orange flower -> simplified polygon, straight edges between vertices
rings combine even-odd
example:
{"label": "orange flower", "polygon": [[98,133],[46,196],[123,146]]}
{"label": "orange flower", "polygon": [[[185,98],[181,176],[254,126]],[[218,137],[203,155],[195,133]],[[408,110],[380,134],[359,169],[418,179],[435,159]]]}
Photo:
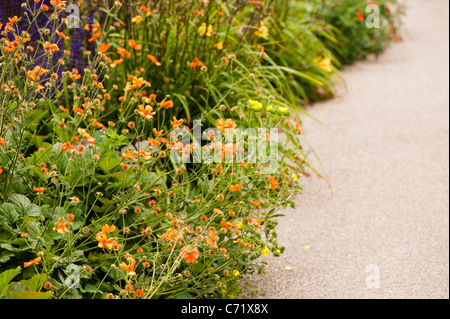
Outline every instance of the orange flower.
{"label": "orange flower", "polygon": [[5,146],[6,144],[6,140],[2,138],[0,138],[0,145]]}
{"label": "orange flower", "polygon": [[145,293],[143,289],[137,289],[137,290],[133,292],[136,297],[141,297],[145,296]]}
{"label": "orange flower", "polygon": [[132,53],[131,53],[127,50],[124,48],[119,48],[118,47],[117,52],[122,58],[128,58],[132,56]]}
{"label": "orange flower", "polygon": [[212,230],[210,230],[209,233],[209,237],[208,237],[205,239],[206,243],[212,246],[217,247],[216,238],[215,232]]}
{"label": "orange flower", "polygon": [[[51,4],[57,9],[60,10],[66,7],[66,2],[61,0],[51,0],[50,3]],[[37,1],[35,0],[35,2],[39,2]]]}
{"label": "orange flower", "polygon": [[364,16],[361,12],[357,12],[357,17],[360,22],[363,22],[364,20]]}
{"label": "orange flower", "polygon": [[22,17],[18,18],[19,17],[15,16],[12,18],[8,18],[9,22],[12,23],[16,23],[21,21],[22,19]]}
{"label": "orange flower", "polygon": [[99,51],[103,53],[109,50],[110,46],[111,45],[107,43],[103,43],[99,48]]}
{"label": "orange flower", "polygon": [[158,132],[156,128],[153,128],[153,133],[157,136],[159,137],[163,135],[164,131],[164,130],[159,131]]}
{"label": "orange flower", "polygon": [[0,166],[0,174],[4,173],[3,172],[3,168],[4,167]]}
{"label": "orange flower", "polygon": [[151,120],[156,113],[157,112],[153,112],[152,113],[153,109],[150,105],[148,105],[145,107],[142,105],[140,105],[138,110],[135,112],[138,114],[142,117],[146,119],[147,120]]}
{"label": "orange flower", "polygon": [[62,145],[60,148],[61,150],[65,150],[67,152],[73,149],[74,147],[74,145],[69,142],[67,142],[63,144]]}
{"label": "orange flower", "polygon": [[162,65],[157,59],[157,58],[149,54],[147,56],[156,66],[160,66]]}
{"label": "orange flower", "polygon": [[275,177],[271,176],[268,176],[269,180],[270,180],[271,184],[270,186],[266,186],[266,188],[270,188],[274,190],[277,189],[278,184],[279,184]]}
{"label": "orange flower", "polygon": [[241,185],[237,184],[235,185],[230,185],[229,190],[232,192],[236,192],[240,190],[241,190]]}
{"label": "orange flower", "polygon": [[156,235],[160,238],[163,238],[164,240],[169,241],[175,242],[179,239],[181,239],[181,235],[179,235],[177,230],[171,228],[167,230],[166,233],[161,236],[160,235]]}
{"label": "orange flower", "polygon": [[60,50],[58,46],[59,45],[53,44],[48,41],[44,43],[43,47],[46,52],[50,54],[52,54]]}
{"label": "orange flower", "polygon": [[159,103],[158,102],[158,106],[162,107],[163,108],[169,109],[173,107],[174,105],[173,101],[170,100],[166,101],[164,100]]}
{"label": "orange flower", "polygon": [[132,161],[136,162],[139,160],[133,156],[130,150],[127,150],[126,153],[122,153],[122,155],[124,158],[134,160]]}
{"label": "orange flower", "polygon": [[179,126],[185,121],[181,119],[182,120],[177,120],[175,116],[173,116],[173,121],[171,121],[172,126],[175,128],[179,128]]}
{"label": "orange flower", "polygon": [[185,247],[181,249],[180,254],[186,261],[187,263],[191,263],[197,260],[199,256],[199,252],[197,247],[195,247],[185,246]]}
{"label": "orange flower", "polygon": [[108,224],[104,225],[102,228],[102,232],[105,233],[111,233],[115,231],[116,230],[116,226],[114,225],[109,226]]}
{"label": "orange flower", "polygon": [[135,40],[130,39],[128,43],[130,47],[138,51],[142,49],[142,45],[137,44]]}
{"label": "orange flower", "polygon": [[116,241],[112,238],[107,238],[109,237],[105,234],[100,232],[100,233],[97,234],[96,239],[97,240],[99,241],[98,246],[100,248],[105,248],[111,250],[119,250],[119,245],[117,241]]}
{"label": "orange flower", "polygon": [[43,187],[37,187],[33,186],[33,190],[37,192],[43,192],[45,188]]}
{"label": "orange flower", "polygon": [[217,119],[216,125],[219,130],[224,131],[226,128],[231,129],[235,129],[237,126],[236,122],[235,122],[231,119],[224,120],[222,119]]}
{"label": "orange flower", "polygon": [[98,33],[94,33],[90,39],[87,41],[91,43],[101,36],[101,32],[96,32]]}
{"label": "orange flower", "polygon": [[56,31],[56,32],[62,39],[67,40],[70,38],[62,32],[61,32],[57,30]]}
{"label": "orange flower", "polygon": [[61,221],[56,227],[53,227],[53,231],[55,231],[60,234],[69,233],[69,230],[65,227],[70,223],[68,222]]}
{"label": "orange flower", "polygon": [[40,255],[39,257],[35,258],[36,259],[31,260],[28,262],[24,262],[24,267],[28,267],[34,265],[32,264],[37,264],[35,265],[39,264],[39,263],[41,260],[42,259]]}
{"label": "orange flower", "polygon": [[130,263],[131,264],[127,264],[124,262],[120,263],[119,265],[120,269],[125,270],[126,270],[129,276],[135,276],[136,274],[134,270],[135,264],[136,264],[136,260],[132,257],[131,256],[127,258]]}
{"label": "orange flower", "polygon": [[200,67],[204,66],[204,63],[200,61],[196,56],[193,61],[189,63],[189,65],[191,68]]}

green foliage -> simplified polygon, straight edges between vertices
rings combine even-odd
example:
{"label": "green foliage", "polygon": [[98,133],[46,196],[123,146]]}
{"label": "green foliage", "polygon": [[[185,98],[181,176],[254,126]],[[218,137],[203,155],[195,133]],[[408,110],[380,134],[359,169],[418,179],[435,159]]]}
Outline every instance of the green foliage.
{"label": "green foliage", "polygon": [[[86,70],[67,70],[58,76],[58,69],[70,61],[67,53],[55,62],[58,50],[49,45],[64,30],[61,19],[56,19],[52,30],[39,30],[41,39],[29,46],[12,21],[0,42],[0,270],[1,298],[231,298],[239,296],[241,289],[237,283],[242,273],[263,272],[260,260],[270,253],[278,257],[284,250],[277,241],[276,220],[281,210],[294,204],[292,197],[300,193],[302,176],[309,170],[322,177],[309,163],[310,154],[305,153],[299,111],[305,103],[331,97],[342,64],[381,50],[390,34],[387,26],[375,31],[362,29],[353,21],[364,2],[350,1],[333,9],[327,1],[268,1],[262,2],[234,1],[147,1],[123,7],[112,1],[101,1],[89,42],[96,50],[84,53],[87,63]],[[277,128],[284,134],[278,141],[268,143]],[[269,164],[262,160],[273,156],[272,150],[278,150],[277,160]],[[56,13],[53,7],[50,11],[34,10],[35,15]],[[244,139],[225,140],[228,132]],[[239,135],[248,128],[254,129],[255,134]],[[85,13],[94,8],[83,1]],[[370,42],[374,32],[380,42]],[[343,21],[337,13],[343,10],[346,17]],[[193,161],[200,152],[204,161]],[[382,2],[383,15],[387,15],[387,6]],[[39,58],[29,52],[44,52]],[[395,25],[395,19],[389,19],[389,26]],[[72,48],[68,39],[64,48]]]}

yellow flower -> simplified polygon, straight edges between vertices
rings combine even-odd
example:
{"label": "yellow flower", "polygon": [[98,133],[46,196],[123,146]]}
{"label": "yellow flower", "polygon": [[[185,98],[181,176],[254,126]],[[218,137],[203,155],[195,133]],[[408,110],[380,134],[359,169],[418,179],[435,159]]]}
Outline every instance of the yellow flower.
{"label": "yellow flower", "polygon": [[269,252],[270,254],[270,249],[266,247],[262,250],[262,255],[264,256],[268,256]]}
{"label": "yellow flower", "polygon": [[287,107],[279,107],[279,111],[283,114],[288,112],[289,110],[289,108]]}
{"label": "yellow flower", "polygon": [[212,36],[213,32],[213,27],[212,25],[208,25],[207,27],[206,23],[203,23],[199,29],[200,35],[204,36],[205,34],[209,37]]}
{"label": "yellow flower", "polygon": [[269,35],[269,30],[265,25],[263,21],[260,21],[260,27],[256,30],[254,34],[259,37],[265,38],[266,37]]}
{"label": "yellow flower", "polygon": [[323,70],[327,72],[333,72],[333,70],[331,62],[331,58],[329,57],[325,57],[324,59],[319,62],[318,63],[316,58],[316,60],[317,66]]}
{"label": "yellow flower", "polygon": [[298,179],[298,175],[297,174],[293,174],[291,177],[293,181],[296,181]]}
{"label": "yellow flower", "polygon": [[234,270],[233,273],[233,275],[237,277],[238,275],[239,277],[240,273],[238,270]]}
{"label": "yellow flower", "polygon": [[223,48],[223,41],[221,41],[217,43],[213,46],[217,49],[220,50],[224,49]]}
{"label": "yellow flower", "polygon": [[242,222],[238,222],[238,224],[237,222],[238,228],[242,228],[243,224]]}
{"label": "yellow flower", "polygon": [[267,107],[267,111],[273,111],[273,107],[274,106],[270,105]]}
{"label": "yellow flower", "polygon": [[139,24],[144,20],[141,16],[137,15],[139,16],[135,16],[132,20],[133,23]]}
{"label": "yellow flower", "polygon": [[253,100],[249,100],[249,104],[251,105],[254,110],[261,110],[263,108],[263,104],[261,102]]}

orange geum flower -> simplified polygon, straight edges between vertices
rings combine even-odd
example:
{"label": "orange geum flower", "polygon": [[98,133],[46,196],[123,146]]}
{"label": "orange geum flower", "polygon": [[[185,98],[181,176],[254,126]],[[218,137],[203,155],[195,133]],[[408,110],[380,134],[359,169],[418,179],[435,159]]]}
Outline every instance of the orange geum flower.
{"label": "orange geum flower", "polygon": [[33,186],[33,190],[37,192],[42,192],[46,189],[43,187],[37,187]]}
{"label": "orange geum flower", "polygon": [[177,230],[171,228],[167,230],[166,233],[161,236],[160,235],[156,235],[160,238],[163,238],[164,240],[169,241],[175,242],[176,240],[180,239],[180,237]]}
{"label": "orange geum flower", "polygon": [[0,145],[5,146],[6,144],[6,140],[2,138],[0,138]]}
{"label": "orange geum flower", "polygon": [[50,54],[54,54],[52,53],[59,51],[59,48],[57,44],[53,44],[47,41],[47,42],[44,43],[43,47],[46,52]]}
{"label": "orange geum flower", "polygon": [[101,248],[105,248],[110,250],[115,249],[113,250],[118,250],[119,248],[119,246],[117,242],[112,238],[108,238],[108,237],[105,233],[101,232],[97,234],[96,239],[98,242],[99,240],[98,247]]}
{"label": "orange geum flower", "polygon": [[168,101],[164,100],[157,104],[157,105],[163,108],[169,109],[173,107],[174,105],[173,101],[169,100]]}
{"label": "orange geum flower", "polygon": [[237,184],[235,185],[230,185],[229,190],[232,192],[236,192],[240,190],[241,190],[241,185]]}
{"label": "orange geum flower", "polygon": [[138,51],[142,49],[142,45],[136,43],[136,41],[132,39],[131,38],[128,42],[129,46],[134,49]]}
{"label": "orange geum flower", "polygon": [[160,66],[162,65],[157,59],[157,58],[149,54],[148,53],[147,58],[149,58],[156,66]]}
{"label": "orange geum flower", "polygon": [[200,61],[196,56],[192,62],[188,62],[190,67],[193,68],[197,67],[201,67],[205,65],[204,64],[202,61]]}
{"label": "orange geum flower", "polygon": [[159,137],[163,135],[164,131],[164,130],[159,131],[158,132],[156,128],[153,128],[153,133],[157,136]]}
{"label": "orange geum flower", "polygon": [[235,122],[231,119],[224,120],[222,119],[217,119],[216,125],[219,130],[223,131],[228,128],[228,129],[232,129],[232,130],[236,128],[237,126],[236,122]]}
{"label": "orange geum flower", "polygon": [[50,3],[51,4],[57,9],[59,10],[65,8],[66,6],[66,1],[58,0],[51,0]]}
{"label": "orange geum flower", "polygon": [[88,39],[88,42],[92,43],[93,42],[98,38],[101,36],[101,32],[96,32],[98,33],[94,33],[90,39]]}
{"label": "orange geum flower", "polygon": [[66,40],[70,39],[69,38],[67,35],[62,32],[61,32],[58,30],[56,30],[57,35],[63,39]]}
{"label": "orange geum flower", "polygon": [[57,226],[55,223],[56,227],[53,227],[53,230],[60,234],[69,233],[69,229],[68,231],[67,226],[69,223],[68,221],[66,222],[62,220],[62,222],[61,220]]}
{"label": "orange geum flower", "polygon": [[62,144],[60,148],[61,150],[65,150],[67,152],[73,149],[74,147],[74,145],[69,142],[65,142],[67,143]]}
{"label": "orange geum flower", "polygon": [[11,24],[14,23],[20,22],[22,19],[22,17],[18,18],[19,17],[15,16],[12,18],[8,18],[8,19]]}
{"label": "orange geum flower", "polygon": [[129,151],[128,149],[126,153],[122,153],[122,155],[124,158],[133,160],[135,162],[139,161],[138,160],[138,159],[134,157],[130,150]]}
{"label": "orange geum flower", "polygon": [[175,128],[179,128],[179,126],[185,121],[181,119],[182,120],[177,120],[175,116],[173,116],[173,121],[171,121],[172,126]]}
{"label": "orange geum flower", "polygon": [[132,18],[132,22],[137,24],[137,25],[141,23],[143,21],[144,21],[143,17],[138,15],[139,16],[134,16],[136,17]]}
{"label": "orange geum flower", "polygon": [[99,51],[103,53],[109,50],[110,46],[111,45],[107,43],[103,43],[99,48]]}
{"label": "orange geum flower", "polygon": [[132,293],[137,297],[141,297],[145,296],[145,293],[143,289],[138,289]]}
{"label": "orange geum flower", "polygon": [[151,15],[151,9],[146,7],[146,6],[141,5],[139,9],[140,11],[145,13],[147,17]]}
{"label": "orange geum flower", "polygon": [[122,58],[128,58],[132,56],[132,53],[131,53],[127,50],[124,48],[119,48],[118,47],[117,52]]}
{"label": "orange geum flower", "polygon": [[125,270],[126,270],[129,276],[135,276],[136,274],[134,270],[135,264],[136,264],[136,260],[132,257],[130,256],[126,259],[131,263],[129,264],[124,263],[126,262],[121,262],[119,265],[120,269]]}
{"label": "orange geum flower", "polygon": [[147,120],[151,120],[156,113],[157,112],[153,112],[153,108],[149,105],[146,106],[140,105],[138,110],[136,110],[136,113]]}
{"label": "orange geum flower", "polygon": [[39,263],[41,260],[42,259],[40,255],[39,257],[35,258],[36,259],[31,260],[28,262],[24,262],[24,267],[28,267],[33,265],[36,264],[36,265],[39,264]]}
{"label": "orange geum flower", "polygon": [[186,261],[187,263],[191,263],[195,261],[199,258],[199,252],[197,247],[193,247],[188,246],[181,248],[180,254]]}
{"label": "orange geum flower", "polygon": [[106,225],[102,226],[102,229],[101,229],[103,233],[111,233],[115,231],[116,230],[116,226],[114,225],[109,226],[108,224],[104,224]]}

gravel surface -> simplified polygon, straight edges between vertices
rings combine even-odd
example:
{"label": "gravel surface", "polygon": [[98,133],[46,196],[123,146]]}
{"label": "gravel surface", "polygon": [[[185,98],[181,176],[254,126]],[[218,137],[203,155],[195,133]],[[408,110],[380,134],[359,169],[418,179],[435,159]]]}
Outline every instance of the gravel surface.
{"label": "gravel surface", "polygon": [[449,298],[449,2],[445,0],[409,0],[403,33],[405,41],[393,45],[377,60],[369,60],[347,68],[342,72],[347,88],[338,98],[312,106],[307,111],[326,124],[328,128],[305,118],[305,133],[309,143],[313,145],[331,178],[332,194],[324,182],[315,177],[303,178],[304,193],[296,199],[296,209],[285,210],[286,217],[281,218],[278,232],[281,245],[286,246],[286,252],[280,257],[261,257],[269,262],[265,274],[246,278],[253,289],[259,290],[255,297],[248,289],[246,298],[290,299],[343,298]]}

